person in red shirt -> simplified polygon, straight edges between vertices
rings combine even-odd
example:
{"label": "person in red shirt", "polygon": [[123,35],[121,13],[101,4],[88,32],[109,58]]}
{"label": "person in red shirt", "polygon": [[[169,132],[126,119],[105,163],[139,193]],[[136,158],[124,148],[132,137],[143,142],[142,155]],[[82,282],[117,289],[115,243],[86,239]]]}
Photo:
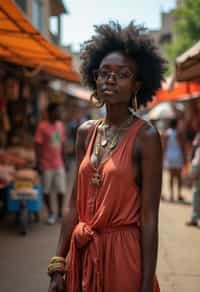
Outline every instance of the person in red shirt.
{"label": "person in red shirt", "polygon": [[37,167],[42,175],[42,181],[44,192],[44,201],[47,208],[48,213],[47,222],[49,224],[53,224],[57,221],[53,211],[51,200],[52,191],[57,194],[58,214],[58,218],[62,217],[63,198],[66,191],[66,175],[64,165],[64,152],[65,132],[63,123],[59,120],[60,118],[60,105],[53,103],[49,104],[47,109],[48,119],[40,122],[36,130],[35,139],[35,143],[37,163]]}

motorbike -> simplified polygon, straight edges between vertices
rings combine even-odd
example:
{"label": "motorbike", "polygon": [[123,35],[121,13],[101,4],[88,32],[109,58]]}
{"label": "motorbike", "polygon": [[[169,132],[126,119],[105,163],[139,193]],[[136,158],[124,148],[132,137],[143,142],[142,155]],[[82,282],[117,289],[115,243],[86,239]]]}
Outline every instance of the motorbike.
{"label": "motorbike", "polygon": [[34,184],[31,182],[21,179],[17,179],[8,187],[7,204],[7,212],[14,212],[16,215],[16,219],[18,224],[19,234],[26,235],[29,230],[32,223],[40,221],[40,211],[42,207],[42,189],[40,184]]}

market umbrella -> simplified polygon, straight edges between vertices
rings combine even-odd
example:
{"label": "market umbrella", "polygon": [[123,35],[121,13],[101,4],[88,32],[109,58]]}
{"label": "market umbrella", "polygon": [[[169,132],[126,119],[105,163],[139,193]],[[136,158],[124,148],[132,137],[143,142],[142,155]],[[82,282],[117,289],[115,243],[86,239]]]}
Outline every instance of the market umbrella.
{"label": "market umbrella", "polygon": [[177,114],[177,111],[183,111],[184,107],[183,105],[179,104],[172,104],[168,102],[162,102],[154,107],[146,114],[145,114],[144,118],[148,120],[154,120],[167,119],[171,119],[176,118]]}

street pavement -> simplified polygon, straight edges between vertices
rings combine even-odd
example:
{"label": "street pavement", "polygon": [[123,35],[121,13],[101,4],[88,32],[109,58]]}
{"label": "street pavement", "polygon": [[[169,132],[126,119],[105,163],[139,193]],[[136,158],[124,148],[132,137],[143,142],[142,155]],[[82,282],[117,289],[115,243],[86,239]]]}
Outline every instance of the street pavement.
{"label": "street pavement", "polygon": [[[186,200],[185,204],[177,203],[170,203],[167,201],[161,202],[160,215],[160,232],[158,264],[157,270],[161,288],[161,292],[200,292],[200,228],[185,226],[185,222],[190,219],[191,211],[191,197],[192,193],[190,189],[184,189],[183,193]],[[163,188],[163,193],[167,199],[169,196],[167,185],[167,178],[165,173]]]}
{"label": "street pavement", "polygon": [[[48,291],[48,286],[47,265],[49,260],[55,253],[56,245],[59,234],[60,225],[48,226],[44,224],[44,212],[43,210],[41,222],[33,225],[29,233],[23,237],[18,234],[13,218],[9,216],[6,221],[0,221],[0,292],[43,292]],[[160,224],[158,265],[157,272],[161,288],[161,292],[200,292],[200,228],[188,227],[184,225],[186,220],[188,220],[191,212],[191,191],[184,189],[184,195],[187,200],[185,204],[177,203],[171,203],[166,200],[161,202],[160,213]],[[164,182],[163,193],[167,198],[169,195],[165,177]]]}

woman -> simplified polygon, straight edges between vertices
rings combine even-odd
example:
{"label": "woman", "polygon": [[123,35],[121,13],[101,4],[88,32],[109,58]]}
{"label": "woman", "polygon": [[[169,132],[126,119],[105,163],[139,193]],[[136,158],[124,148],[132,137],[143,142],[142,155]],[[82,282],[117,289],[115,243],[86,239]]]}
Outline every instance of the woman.
{"label": "woman", "polygon": [[164,165],[166,169],[168,169],[169,174],[169,178],[170,200],[172,203],[174,200],[174,185],[175,181],[177,181],[178,193],[178,200],[180,201],[184,200],[181,193],[182,189],[181,172],[184,162],[184,144],[182,136],[178,131],[177,128],[177,120],[173,118],[170,122],[169,127],[166,132],[164,136]]}
{"label": "woman", "polygon": [[[112,22],[108,24],[96,27],[96,34],[85,45],[82,56],[82,73],[83,79],[94,91],[92,100],[98,108],[105,104],[107,113],[104,120],[86,122],[79,128],[77,138],[77,173],[72,196],[63,221],[56,254],[51,260],[48,269],[51,278],[50,291],[64,291],[73,292],[78,291],[97,292],[155,292],[159,291],[155,275],[158,240],[158,212],[161,188],[162,166],[162,159],[160,137],[155,128],[137,117],[129,107],[144,105],[150,100],[160,86],[164,70],[164,61],[158,54],[151,41],[147,38],[144,29],[137,27],[132,23],[124,29],[117,23]],[[65,259],[67,255],[67,262],[65,268]]]}

